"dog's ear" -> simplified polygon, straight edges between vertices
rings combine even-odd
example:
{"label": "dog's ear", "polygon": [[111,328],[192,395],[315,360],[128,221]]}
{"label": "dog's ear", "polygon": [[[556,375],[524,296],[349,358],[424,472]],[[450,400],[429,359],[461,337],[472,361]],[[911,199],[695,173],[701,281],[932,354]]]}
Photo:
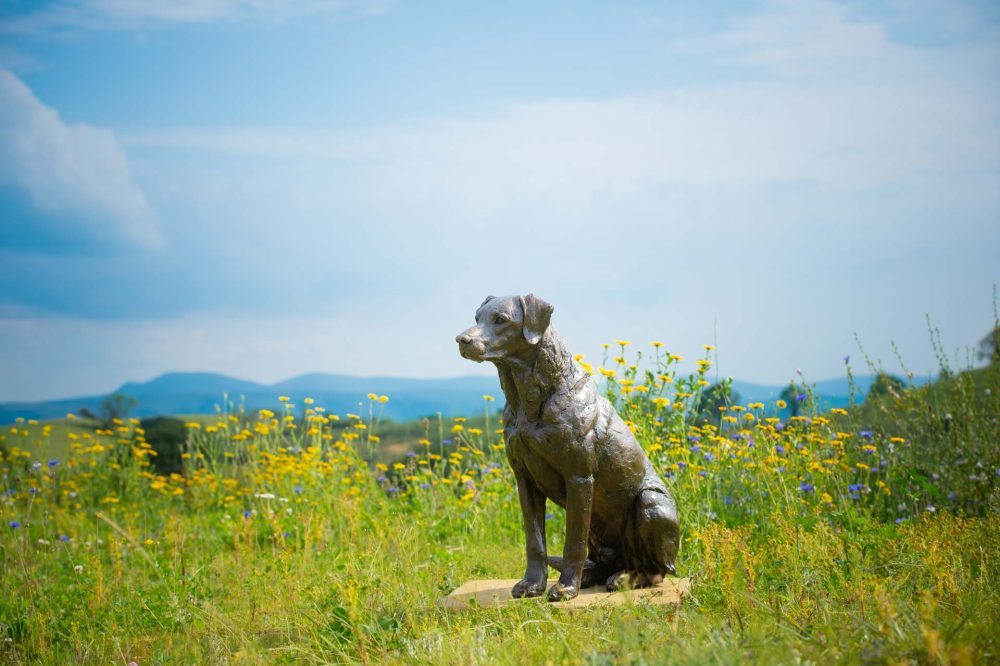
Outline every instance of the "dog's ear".
{"label": "dog's ear", "polygon": [[487,304],[490,301],[496,298],[496,297],[492,295],[488,295],[479,307],[481,308],[482,306]]}
{"label": "dog's ear", "polygon": [[553,310],[553,306],[533,294],[519,297],[523,313],[523,337],[531,344],[537,344],[548,327]]}

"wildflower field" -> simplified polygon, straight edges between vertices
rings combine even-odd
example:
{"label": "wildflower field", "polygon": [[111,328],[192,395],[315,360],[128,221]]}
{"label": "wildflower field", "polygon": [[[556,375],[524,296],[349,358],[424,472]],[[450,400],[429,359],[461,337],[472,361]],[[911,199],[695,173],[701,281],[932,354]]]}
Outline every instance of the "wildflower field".
{"label": "wildflower field", "polygon": [[[444,611],[435,602],[463,582],[475,578],[519,578],[523,569],[523,540],[515,488],[505,460],[496,399],[484,395],[483,413],[463,419],[426,418],[410,445],[387,450],[378,411],[391,396],[369,395],[356,414],[330,414],[306,396],[275,397],[275,408],[247,414],[226,405],[215,418],[190,419],[178,466],[168,472],[137,421],[123,420],[104,428],[74,420],[5,427],[0,440],[0,662],[160,664],[369,663],[651,664],[656,663],[998,663],[1000,647],[1000,365],[947,373],[928,387],[896,389],[856,407],[817,414],[805,383],[796,404],[717,404],[709,417],[694,418],[712,370],[711,347],[688,376],[676,371],[681,358],[657,343],[640,353],[627,340],[608,346],[600,368],[578,357],[625,418],[676,497],[683,523],[679,573],[692,579],[692,593],[679,608],[632,605],[567,612],[534,598],[499,609]],[[561,553],[564,515],[550,503],[549,551]]]}

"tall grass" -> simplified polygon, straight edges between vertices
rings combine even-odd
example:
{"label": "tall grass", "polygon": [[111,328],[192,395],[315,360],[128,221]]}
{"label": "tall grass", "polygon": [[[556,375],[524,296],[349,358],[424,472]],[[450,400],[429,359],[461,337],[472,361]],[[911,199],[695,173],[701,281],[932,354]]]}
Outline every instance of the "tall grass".
{"label": "tall grass", "polygon": [[[906,390],[897,403],[873,403],[863,409],[780,418],[775,404],[732,405],[704,426],[687,418],[708,383],[709,351],[689,376],[676,371],[680,358],[656,342],[644,360],[627,341],[618,341],[598,369],[579,357],[620,411],[677,497],[683,519],[680,573],[692,578],[693,593],[680,608],[629,606],[568,613],[537,599],[501,608],[456,612],[437,608],[436,600],[471,578],[518,578],[524,569],[520,514],[491,399],[485,398],[482,418],[421,422],[416,452],[383,455],[378,409],[389,397],[370,395],[367,413],[332,416],[317,405],[284,400],[282,410],[225,414],[209,422],[191,421],[181,472],[158,476],[150,462],[154,452],[135,421],[97,432],[64,430],[58,443],[47,424],[18,423],[2,435],[0,519],[0,659],[7,663],[588,663],[881,662],[966,663],[996,661],[1000,647],[1000,517],[989,501],[996,473],[981,462],[996,454],[996,411],[978,381],[996,382],[996,375],[957,373],[933,390]],[[953,503],[939,502],[927,486],[953,483],[928,471],[951,464],[943,445],[958,428],[965,456],[973,444],[988,478],[968,483]],[[942,435],[921,418],[945,408],[963,425]],[[565,517],[555,506],[548,516],[550,551],[560,552]]]}

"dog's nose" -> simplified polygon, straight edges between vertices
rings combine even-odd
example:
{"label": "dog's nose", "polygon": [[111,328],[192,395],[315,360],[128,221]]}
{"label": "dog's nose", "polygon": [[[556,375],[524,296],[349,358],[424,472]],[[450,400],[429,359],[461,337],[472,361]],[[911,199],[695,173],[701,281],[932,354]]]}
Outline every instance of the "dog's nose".
{"label": "dog's nose", "polygon": [[471,336],[465,333],[463,333],[456,336],[456,341],[460,344],[469,344],[472,340]]}

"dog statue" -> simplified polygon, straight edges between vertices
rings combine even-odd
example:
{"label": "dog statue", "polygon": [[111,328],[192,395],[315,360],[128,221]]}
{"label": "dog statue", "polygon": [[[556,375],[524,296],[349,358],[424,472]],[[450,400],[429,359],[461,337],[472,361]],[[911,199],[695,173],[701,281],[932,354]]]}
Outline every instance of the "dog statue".
{"label": "dog statue", "polygon": [[[548,564],[560,572],[559,580],[548,591],[549,602],[575,598],[580,590],[603,581],[609,591],[656,585],[667,574],[674,575],[680,530],[675,502],[634,436],[606,398],[599,395],[590,377],[572,358],[558,332],[550,324],[553,306],[532,294],[525,296],[487,297],[475,314],[476,324],[456,337],[462,357],[478,362],[490,361],[497,367],[506,402],[503,418],[507,457],[515,474],[525,530],[527,563],[524,577],[511,590],[515,598],[539,596],[545,591]],[[564,557],[547,557],[545,525],[546,499],[551,499],[567,512]]]}

